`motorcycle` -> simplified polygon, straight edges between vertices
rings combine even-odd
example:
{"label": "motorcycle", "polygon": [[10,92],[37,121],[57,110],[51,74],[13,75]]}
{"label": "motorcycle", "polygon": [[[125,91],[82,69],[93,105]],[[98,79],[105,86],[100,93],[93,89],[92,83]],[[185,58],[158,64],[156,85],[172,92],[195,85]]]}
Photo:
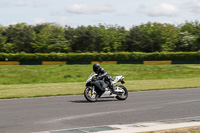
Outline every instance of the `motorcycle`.
{"label": "motorcycle", "polygon": [[96,87],[93,83],[96,79],[95,77],[97,74],[93,72],[92,72],[89,77],[86,81],[86,87],[84,91],[84,95],[87,101],[92,102],[94,102],[98,100],[98,98],[115,98],[119,100],[126,100],[128,96],[128,92],[125,86],[121,85],[117,84],[119,85],[113,85],[120,82],[123,84],[125,83],[123,79],[125,78],[122,76],[117,76],[112,78],[112,82],[114,91],[114,93],[111,89],[108,84],[108,83],[105,82],[104,86],[103,84],[103,88],[105,89],[105,92],[100,96],[97,90],[96,91]]}

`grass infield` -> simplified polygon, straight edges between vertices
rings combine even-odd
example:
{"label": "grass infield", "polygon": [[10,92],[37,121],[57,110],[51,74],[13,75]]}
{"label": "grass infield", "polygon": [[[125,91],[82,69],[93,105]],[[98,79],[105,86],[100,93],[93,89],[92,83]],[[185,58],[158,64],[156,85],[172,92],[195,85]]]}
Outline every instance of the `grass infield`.
{"label": "grass infield", "polygon": [[[68,95],[72,95],[83,94],[83,92],[85,88],[85,82],[76,82],[72,83],[53,83],[33,84],[27,84],[7,85],[0,85],[0,99],[15,98],[38,97],[47,96],[53,96]],[[159,90],[174,89],[191,88],[195,88],[200,87],[200,81],[199,83],[200,78],[192,78],[188,79],[167,79],[147,80],[140,80],[126,81],[125,86],[128,90],[129,92],[134,91],[138,91]]]}
{"label": "grass infield", "polygon": [[[85,81],[88,77],[92,69],[92,65],[56,65],[46,66],[41,65],[37,66],[0,66],[0,99],[13,98],[38,97],[45,96],[71,95],[82,94],[85,88]],[[102,65],[111,76],[116,76],[121,75],[125,76],[125,85],[129,91],[138,91],[155,90],[172,89],[189,88],[193,88],[200,87],[200,65],[138,65]]]}

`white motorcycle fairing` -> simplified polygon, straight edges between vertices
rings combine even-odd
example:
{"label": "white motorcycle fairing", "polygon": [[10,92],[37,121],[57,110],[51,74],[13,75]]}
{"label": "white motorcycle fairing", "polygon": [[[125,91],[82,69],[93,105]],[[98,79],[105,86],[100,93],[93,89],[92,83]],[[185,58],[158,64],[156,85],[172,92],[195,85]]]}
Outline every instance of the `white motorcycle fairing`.
{"label": "white motorcycle fairing", "polygon": [[[123,83],[122,84],[126,83],[123,81],[124,77],[122,76],[115,76],[117,77],[113,77],[111,81],[112,82],[114,91],[115,92],[111,93],[111,90],[107,84],[107,88],[106,86],[105,91],[101,97],[102,98],[111,98],[115,97],[119,100],[125,100],[128,96],[128,92],[126,88],[122,85],[113,85],[115,84],[119,82]],[[99,97],[97,97],[98,93],[95,90],[95,86],[91,85],[93,84],[91,83],[95,81],[95,77],[97,74],[93,72],[92,72],[86,81],[86,88],[84,92],[84,95],[87,100],[91,102],[95,102]]]}

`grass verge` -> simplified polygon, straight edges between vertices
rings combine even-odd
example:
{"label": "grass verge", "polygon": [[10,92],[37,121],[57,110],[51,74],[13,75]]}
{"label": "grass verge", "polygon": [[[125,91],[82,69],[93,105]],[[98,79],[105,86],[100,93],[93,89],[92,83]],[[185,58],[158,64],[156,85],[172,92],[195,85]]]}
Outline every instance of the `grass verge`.
{"label": "grass verge", "polygon": [[[7,85],[0,85],[0,99],[17,98],[37,97],[50,96],[68,95],[72,95],[83,94],[83,92],[85,88],[85,82],[75,82],[71,83],[52,83],[32,84],[27,84]],[[200,78],[192,78],[188,79],[166,79],[146,80],[132,80],[126,81],[125,85],[129,91],[139,91],[158,90],[172,89],[191,88],[195,88],[200,87],[200,81],[199,83]]]}
{"label": "grass verge", "polygon": [[[92,64],[90,65],[33,65],[5,66],[0,66],[0,85],[23,84],[30,84],[51,83],[55,83],[78,82],[84,82],[88,77],[93,70],[92,69]],[[196,78],[200,78],[200,65],[143,65],[123,64],[119,64],[115,65],[113,64],[111,65],[101,65],[111,76],[115,76],[122,75],[127,79],[125,80],[142,80],[163,79],[179,79]]]}

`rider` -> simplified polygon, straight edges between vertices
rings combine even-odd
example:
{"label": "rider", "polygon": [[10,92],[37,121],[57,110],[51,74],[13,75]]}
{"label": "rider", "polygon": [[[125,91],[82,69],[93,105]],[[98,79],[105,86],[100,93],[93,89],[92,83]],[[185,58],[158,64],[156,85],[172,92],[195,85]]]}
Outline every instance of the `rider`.
{"label": "rider", "polygon": [[[104,69],[100,67],[100,64],[96,63],[93,65],[93,71],[97,74],[96,78],[98,79],[94,82],[95,86],[96,86],[98,87],[100,92],[100,97],[105,91],[103,87],[104,81],[102,80],[105,80],[109,82],[109,86],[111,89],[112,93],[114,92],[113,85],[111,80],[112,78]],[[104,79],[105,78],[107,79]]]}

